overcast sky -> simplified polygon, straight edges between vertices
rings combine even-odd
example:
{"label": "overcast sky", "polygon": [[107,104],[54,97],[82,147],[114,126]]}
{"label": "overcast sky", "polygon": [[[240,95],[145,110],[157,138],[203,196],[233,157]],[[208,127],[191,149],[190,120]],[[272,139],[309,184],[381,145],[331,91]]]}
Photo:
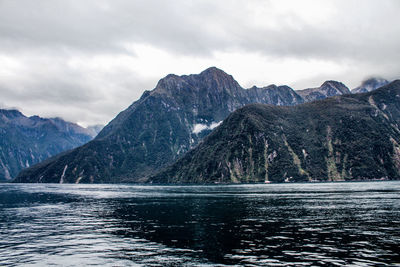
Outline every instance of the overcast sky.
{"label": "overcast sky", "polygon": [[170,73],[181,74],[198,73],[210,66],[216,66],[231,74],[244,87],[286,84],[296,89],[318,86],[328,79],[343,81],[349,88],[355,88],[365,78],[376,75],[389,79],[400,78],[400,24],[398,20],[400,0],[317,0],[313,1],[297,0],[196,0],[142,0],[138,1],[130,0],[0,0],[0,107],[16,107],[27,115],[38,115],[46,117],[59,116],[85,126],[98,123],[105,124],[133,102],[139,98],[143,91],[153,89],[159,79]]}

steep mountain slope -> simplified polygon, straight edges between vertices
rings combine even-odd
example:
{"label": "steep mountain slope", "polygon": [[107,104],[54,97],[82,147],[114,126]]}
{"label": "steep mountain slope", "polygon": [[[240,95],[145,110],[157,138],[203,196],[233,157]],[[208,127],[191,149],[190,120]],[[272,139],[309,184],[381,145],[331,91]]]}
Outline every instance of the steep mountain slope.
{"label": "steep mountain slope", "polygon": [[363,93],[372,91],[381,87],[389,83],[389,81],[385,79],[381,78],[371,78],[362,82],[362,84],[358,87],[351,90],[351,93]]}
{"label": "steep mountain slope", "polygon": [[325,81],[320,87],[316,88],[312,88],[301,90],[297,90],[296,93],[300,95],[304,100],[306,102],[323,99],[329,97],[339,95],[350,94],[350,91],[343,83],[335,81]]}
{"label": "steep mountain slope", "polygon": [[278,105],[292,105],[304,102],[294,90],[286,86],[271,86],[264,88],[243,89],[232,77],[221,70],[212,67],[197,75],[187,75],[181,76],[169,75],[159,81],[155,89],[144,93],[141,98],[120,114],[105,127],[94,140],[83,146],[23,171],[17,178],[16,182],[67,182],[71,183],[80,182],[137,182],[146,181],[149,175],[153,174],[161,168],[173,162],[192,148],[217,125],[233,111],[247,104],[254,103],[268,103]]}
{"label": "steep mountain slope", "polygon": [[37,116],[27,117],[17,110],[8,110],[0,109],[0,181],[9,180],[17,175],[21,169],[28,167],[63,151],[74,148],[91,140],[92,136],[86,129],[72,123],[63,120],[59,118],[44,119]]}
{"label": "steep mountain slope", "polygon": [[375,91],[364,94],[339,96],[291,107],[280,107],[259,104],[249,105],[234,112],[212,133],[198,146],[165,170],[150,178],[150,182],[163,183],[266,182],[329,180],[329,181],[375,179],[400,179],[400,79]]}

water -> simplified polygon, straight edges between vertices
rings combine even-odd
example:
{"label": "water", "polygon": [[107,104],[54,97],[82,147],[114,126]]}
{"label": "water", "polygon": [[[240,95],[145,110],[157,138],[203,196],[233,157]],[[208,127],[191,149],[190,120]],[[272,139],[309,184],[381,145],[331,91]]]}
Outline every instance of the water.
{"label": "water", "polygon": [[400,182],[370,182],[364,183],[284,184],[211,186],[146,186],[124,185],[61,185],[39,184],[0,184],[0,266],[41,266],[45,265],[66,266],[98,265],[105,266],[126,266],[245,265],[294,265],[298,266],[317,265],[336,265],[371,266],[391,264],[400,266]]}

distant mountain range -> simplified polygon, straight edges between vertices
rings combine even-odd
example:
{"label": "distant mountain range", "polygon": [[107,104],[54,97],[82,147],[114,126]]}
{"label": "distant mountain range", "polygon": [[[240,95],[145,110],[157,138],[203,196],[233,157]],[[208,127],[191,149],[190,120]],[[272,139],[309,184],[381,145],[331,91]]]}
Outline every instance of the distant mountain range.
{"label": "distant mountain range", "polygon": [[60,154],[23,171],[16,178],[15,182],[94,183],[146,182],[159,171],[181,158],[190,150],[197,146],[206,136],[234,111],[248,104],[257,103],[269,104],[281,106],[291,106],[314,100],[336,95],[349,94],[349,89],[341,83],[333,81],[327,81],[319,88],[296,91],[287,86],[278,86],[272,85],[262,88],[253,87],[249,89],[242,88],[232,77],[221,70],[212,67],[196,75],[185,75],[181,76],[169,75],[159,81],[155,89],[151,91],[145,91],[141,98],[121,113],[102,130],[95,139],[82,146],[65,153]]}
{"label": "distant mountain range", "polygon": [[216,183],[282,182],[331,181],[381,179],[400,179],[400,79],[390,84],[370,93],[338,96],[291,107],[282,107],[260,104],[249,105],[234,112],[212,133],[198,146],[165,170],[150,178],[150,182],[161,183]]}
{"label": "distant mountain range", "polygon": [[86,143],[94,138],[97,134],[95,129],[85,129],[76,124],[65,121],[59,118],[53,118],[47,119],[36,116],[27,117],[17,110],[12,110],[0,109],[0,181],[10,180],[16,176],[20,170],[40,162],[63,151],[71,149]]}

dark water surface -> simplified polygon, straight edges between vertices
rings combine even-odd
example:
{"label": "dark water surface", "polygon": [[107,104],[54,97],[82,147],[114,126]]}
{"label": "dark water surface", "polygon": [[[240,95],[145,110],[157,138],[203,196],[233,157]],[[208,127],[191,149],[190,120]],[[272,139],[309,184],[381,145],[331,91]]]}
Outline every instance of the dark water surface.
{"label": "dark water surface", "polygon": [[104,266],[122,266],[243,265],[305,265],[336,265],[371,266],[391,264],[400,265],[400,182],[369,182],[363,183],[285,184],[210,186],[146,186],[124,185],[64,185],[42,184],[0,184],[0,266],[41,266],[45,265],[66,266],[99,265]]}

